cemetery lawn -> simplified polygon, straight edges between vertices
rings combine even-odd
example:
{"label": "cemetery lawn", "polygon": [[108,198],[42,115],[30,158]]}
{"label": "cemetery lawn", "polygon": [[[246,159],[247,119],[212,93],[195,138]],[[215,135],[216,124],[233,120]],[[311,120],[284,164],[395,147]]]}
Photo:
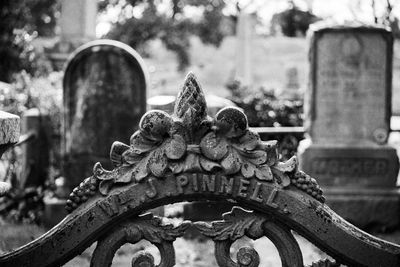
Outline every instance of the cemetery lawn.
{"label": "cemetery lawn", "polygon": [[[214,256],[214,242],[208,238],[198,237],[193,239],[178,238],[174,243],[176,254],[176,266],[179,267],[189,266],[194,267],[204,267],[217,266]],[[0,220],[0,253],[4,253],[10,251],[31,241],[43,234],[46,230],[35,225],[17,224],[12,224]],[[259,253],[261,260],[260,267],[280,266],[280,260],[277,251],[272,243],[265,237],[254,242],[248,239],[242,239],[235,242],[231,251],[231,256],[235,261],[238,248],[247,245],[253,246]],[[134,253],[140,250],[145,249],[155,257],[156,263],[160,260],[157,248],[146,241],[134,245],[125,245],[119,249],[115,255],[113,262],[113,266],[130,266],[132,257]],[[296,234],[295,236],[298,241],[303,254],[304,262],[306,265],[317,260],[329,257],[302,237]],[[68,267],[89,266],[91,255],[95,248],[95,244],[63,266]],[[383,239],[400,244],[400,230],[391,233],[381,234],[372,233]]]}

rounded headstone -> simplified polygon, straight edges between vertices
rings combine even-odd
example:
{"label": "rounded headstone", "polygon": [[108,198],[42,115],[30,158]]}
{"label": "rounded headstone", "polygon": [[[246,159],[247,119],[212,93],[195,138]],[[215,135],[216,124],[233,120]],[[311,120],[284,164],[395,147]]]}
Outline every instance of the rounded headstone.
{"label": "rounded headstone", "polygon": [[63,146],[65,158],[64,173],[70,186],[75,186],[87,176],[91,175],[93,164],[99,161],[106,167],[112,168],[108,156],[112,143],[117,140],[128,143],[130,135],[136,130],[141,117],[146,111],[146,90],[148,83],[148,75],[143,61],[139,54],[129,46],[117,41],[107,40],[97,40],[86,44],[77,49],[70,58],[66,66],[63,82],[63,93],[64,115],[63,123],[64,133],[64,142]]}

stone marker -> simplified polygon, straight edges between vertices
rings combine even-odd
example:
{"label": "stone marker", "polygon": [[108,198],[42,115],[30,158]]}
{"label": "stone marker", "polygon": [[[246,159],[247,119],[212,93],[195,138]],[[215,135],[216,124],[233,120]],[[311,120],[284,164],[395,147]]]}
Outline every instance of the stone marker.
{"label": "stone marker", "polygon": [[[0,157],[9,147],[18,142],[20,133],[20,117],[0,110],[0,130],[1,128],[0,135]],[[0,181],[0,196],[4,195],[8,191],[9,191],[11,187],[9,183],[4,182]]]}
{"label": "stone marker", "polygon": [[279,98],[284,99],[288,99],[292,100],[297,99],[302,99],[303,95],[300,89],[300,86],[298,68],[295,66],[290,66],[286,68],[285,73],[285,79],[286,77],[285,83],[279,95]]}
{"label": "stone marker", "polygon": [[63,170],[69,187],[72,188],[80,183],[84,177],[90,176],[93,164],[99,161],[105,166],[110,167],[109,158],[109,150],[114,140],[123,140],[127,142],[131,133],[136,130],[140,119],[146,110],[146,91],[148,75],[141,57],[130,47],[120,42],[108,40],[98,40],[86,44],[75,51],[67,65],[63,82],[64,94],[64,118],[63,122],[64,134],[63,150],[65,159]]}
{"label": "stone marker", "polygon": [[61,0],[61,12],[59,21],[60,31],[60,39],[53,47],[45,49],[53,63],[53,67],[57,70],[62,70],[62,69],[70,54],[77,48],[83,44],[93,40],[96,38],[96,20],[98,9],[96,0]]}
{"label": "stone marker", "polygon": [[31,187],[44,186],[48,177],[50,154],[50,140],[49,133],[51,133],[51,129],[49,124],[50,120],[49,115],[41,112],[35,107],[24,112],[21,117],[21,131],[24,135],[27,141],[23,142],[20,146],[22,150],[22,155],[21,166],[22,171],[19,183],[22,188]]}
{"label": "stone marker", "polygon": [[291,90],[298,90],[300,87],[299,81],[299,77],[298,70],[296,66],[291,66],[287,68],[285,73],[286,75],[286,81],[285,88]]}
{"label": "stone marker", "polygon": [[306,128],[310,138],[299,144],[300,166],[312,176],[316,176],[326,190],[327,199],[330,206],[345,218],[361,227],[378,226],[396,226],[399,222],[399,196],[395,188],[399,164],[395,149],[387,145],[387,140],[390,129],[392,60],[393,42],[391,32],[382,28],[360,27],[337,27],[314,29],[311,41],[310,58],[310,85],[306,98]]}
{"label": "stone marker", "polygon": [[238,17],[238,21],[236,29],[237,35],[236,60],[236,67],[235,80],[239,80],[243,86],[252,86],[253,82],[252,65],[251,56],[252,58],[252,53],[253,31],[255,23],[255,19],[254,14],[250,14],[244,11],[241,11]]}

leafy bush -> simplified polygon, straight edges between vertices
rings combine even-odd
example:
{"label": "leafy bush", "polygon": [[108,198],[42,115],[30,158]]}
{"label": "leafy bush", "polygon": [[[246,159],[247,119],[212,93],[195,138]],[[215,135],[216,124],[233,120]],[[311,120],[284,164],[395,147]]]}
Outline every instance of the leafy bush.
{"label": "leafy bush", "polygon": [[303,126],[303,100],[287,100],[279,99],[275,94],[273,90],[265,90],[265,88],[261,88],[256,92],[251,92],[238,81],[234,81],[227,84],[227,88],[230,90],[232,95],[231,100],[241,108],[244,110],[248,118],[250,127],[267,127],[290,126]]}
{"label": "leafy bush", "polygon": [[59,1],[49,0],[15,0],[11,1],[0,1],[0,81],[11,82],[14,74],[24,70],[34,75],[39,71],[43,71],[42,60],[36,60],[41,57],[34,49],[32,45],[33,39],[37,36],[52,36],[54,32]]}
{"label": "leafy bush", "polygon": [[[6,111],[21,116],[27,109],[36,108],[43,114],[47,114],[49,119],[50,131],[47,135],[51,137],[52,143],[50,154],[50,164],[49,177],[55,178],[59,174],[60,151],[59,147],[60,141],[61,111],[62,104],[61,73],[54,72],[44,77],[34,78],[29,74],[23,71],[15,76],[15,82],[12,84],[0,84],[0,110]],[[54,190],[49,181],[44,185],[32,187],[25,187],[20,184],[21,177],[28,170],[23,170],[22,162],[23,154],[20,146],[15,146],[4,154],[0,163],[0,177],[12,185],[11,190],[4,196],[0,198],[0,215],[12,222],[17,222],[40,223],[43,207],[43,198],[46,190]]]}
{"label": "leafy bush", "polygon": [[[198,36],[204,43],[219,46],[226,34],[223,28],[223,21],[224,17],[221,10],[225,7],[225,2],[221,0],[207,1],[209,0],[183,0],[165,1],[157,2],[153,0],[148,1],[138,0],[102,0],[99,7],[101,12],[107,12],[108,9],[118,6],[121,10],[118,20],[114,22],[110,32],[105,36],[108,38],[118,40],[127,44],[140,51],[141,54],[145,54],[144,48],[146,43],[151,40],[160,39],[168,49],[174,52],[177,56],[179,70],[183,70],[190,65],[190,60],[189,52],[190,44],[190,36],[194,35]],[[195,19],[185,15],[184,7],[190,7],[194,9],[202,10],[202,14],[201,18]],[[132,10],[136,7],[144,8],[141,16],[132,16]],[[157,8],[157,4],[161,4],[167,7],[167,11],[161,12]]]}
{"label": "leafy bush", "polygon": [[[275,94],[273,90],[265,90],[264,88],[260,88],[257,92],[249,91],[248,88],[241,86],[240,82],[234,81],[226,85],[231,92],[232,96],[231,99],[238,107],[242,108],[248,118],[250,128],[251,127],[278,127],[283,126],[288,127],[303,126],[303,100],[289,100],[279,99]],[[296,154],[299,141],[304,138],[302,134],[291,133],[287,134],[267,134],[268,140],[277,140],[279,143],[279,152],[284,160],[288,159]]]}

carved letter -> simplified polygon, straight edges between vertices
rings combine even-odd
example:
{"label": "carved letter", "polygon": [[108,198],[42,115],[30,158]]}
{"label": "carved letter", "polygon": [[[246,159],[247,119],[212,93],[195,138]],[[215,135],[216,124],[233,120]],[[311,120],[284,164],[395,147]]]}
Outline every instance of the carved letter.
{"label": "carved letter", "polygon": [[150,198],[154,198],[157,194],[157,193],[156,189],[153,183],[153,179],[148,179],[148,182],[147,182],[149,186],[150,190],[146,190],[145,192],[148,197]]}
{"label": "carved letter", "polygon": [[202,174],[193,174],[192,176],[193,180],[192,178],[193,182],[193,190],[197,192],[199,190],[198,187],[198,177],[202,177]]}
{"label": "carved letter", "polygon": [[383,159],[379,160],[377,160],[376,165],[377,176],[378,175],[385,175],[387,173],[388,167],[387,161]]}
{"label": "carved letter", "polygon": [[[221,193],[232,194],[232,191],[234,179],[231,177],[221,176],[221,186],[219,192]],[[229,182],[228,180],[229,178]]]}
{"label": "carved letter", "polygon": [[253,200],[257,202],[262,202],[263,200],[259,195],[262,184],[258,182],[256,182],[256,183],[253,193],[250,198],[252,200]]}
{"label": "carved letter", "polygon": [[117,195],[119,204],[121,205],[126,203],[132,200],[133,198],[134,200],[134,196],[130,193],[130,191],[122,193],[121,193]]}
{"label": "carved letter", "polygon": [[273,188],[275,189],[272,189],[271,193],[266,203],[266,205],[267,205],[273,208],[278,208],[278,206],[275,202],[274,204],[274,200],[277,194],[278,190],[279,189]]}
{"label": "carved letter", "polygon": [[183,192],[183,187],[187,185],[188,184],[188,180],[187,176],[183,175],[180,175],[176,177],[176,181],[177,189],[178,193],[182,194]]}
{"label": "carved letter", "polygon": [[245,198],[247,197],[247,193],[248,185],[251,183],[248,180],[244,179],[240,179],[239,190],[238,188],[238,193],[237,195],[241,197]]}
{"label": "carved letter", "polygon": [[215,175],[203,175],[202,185],[202,189],[203,191],[207,191],[214,192],[215,188]]}
{"label": "carved letter", "polygon": [[108,198],[99,203],[99,207],[104,211],[106,215],[111,216],[113,216],[119,213],[119,206],[116,202],[114,197]]}

